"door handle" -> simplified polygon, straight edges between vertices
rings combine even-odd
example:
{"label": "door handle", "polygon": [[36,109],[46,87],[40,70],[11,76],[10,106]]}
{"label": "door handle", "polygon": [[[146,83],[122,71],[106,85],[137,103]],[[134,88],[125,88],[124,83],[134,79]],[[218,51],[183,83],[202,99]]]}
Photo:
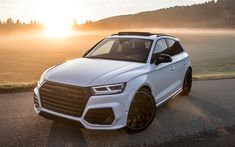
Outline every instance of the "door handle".
{"label": "door handle", "polygon": [[172,71],[176,69],[174,68],[176,67],[172,66],[170,67],[170,71]]}

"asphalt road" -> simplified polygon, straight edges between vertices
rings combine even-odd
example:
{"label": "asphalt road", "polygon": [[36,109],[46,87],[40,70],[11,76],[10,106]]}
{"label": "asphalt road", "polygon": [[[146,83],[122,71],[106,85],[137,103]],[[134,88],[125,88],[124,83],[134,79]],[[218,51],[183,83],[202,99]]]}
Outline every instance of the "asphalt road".
{"label": "asphalt road", "polygon": [[225,79],[227,80],[194,81],[192,91],[190,95],[186,97],[176,97],[157,109],[156,116],[151,126],[146,130],[140,133],[134,134],[127,134],[124,130],[108,131],[98,131],[82,129],[75,126],[51,121],[36,115],[33,109],[33,92],[2,94],[0,96],[0,146],[51,146],[55,147],[64,146],[70,147],[75,146],[202,146],[235,146],[235,79]]}

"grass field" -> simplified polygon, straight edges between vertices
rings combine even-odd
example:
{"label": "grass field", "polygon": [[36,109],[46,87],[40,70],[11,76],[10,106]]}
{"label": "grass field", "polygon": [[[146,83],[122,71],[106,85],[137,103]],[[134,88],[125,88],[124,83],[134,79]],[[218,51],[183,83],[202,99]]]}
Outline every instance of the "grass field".
{"label": "grass field", "polygon": [[[94,32],[78,32],[70,36],[59,38],[51,38],[36,34],[32,34],[4,35],[0,36],[0,83],[0,87],[12,87],[8,85],[18,85],[20,87],[23,85],[33,85],[30,83],[35,83],[39,78],[42,72],[50,66],[64,62],[70,59],[76,58],[81,56],[84,50],[88,49],[100,40],[106,36],[118,31],[112,30],[114,31]],[[183,29],[175,30],[171,29],[166,30],[146,29],[145,30],[141,29],[140,31],[163,32],[174,35],[180,38],[187,52],[190,54],[193,66],[193,77],[201,79],[206,78],[231,77],[235,77],[235,30],[229,30],[225,31],[221,30],[187,30]]]}

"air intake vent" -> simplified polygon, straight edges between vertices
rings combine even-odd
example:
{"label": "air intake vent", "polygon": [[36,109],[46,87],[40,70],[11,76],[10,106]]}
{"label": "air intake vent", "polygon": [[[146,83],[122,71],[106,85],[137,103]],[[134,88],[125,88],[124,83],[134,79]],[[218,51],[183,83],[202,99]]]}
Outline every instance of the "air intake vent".
{"label": "air intake vent", "polygon": [[115,117],[113,113],[113,112],[112,108],[99,108],[95,109],[91,109],[89,110],[88,111],[85,116],[84,119],[88,122],[93,124],[108,125],[112,124],[113,120],[114,122]]}

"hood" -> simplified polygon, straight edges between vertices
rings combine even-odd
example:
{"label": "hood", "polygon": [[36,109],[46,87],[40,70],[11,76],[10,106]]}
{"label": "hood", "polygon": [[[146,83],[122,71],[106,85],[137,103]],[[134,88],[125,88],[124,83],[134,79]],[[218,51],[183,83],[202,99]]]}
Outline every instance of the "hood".
{"label": "hood", "polygon": [[[131,71],[144,65],[146,64],[140,63],[122,61],[108,60],[102,59],[80,58],[73,60],[64,63],[56,67],[49,71],[45,74],[45,79],[50,81],[67,84],[81,86],[85,87],[90,86],[107,84],[105,82],[114,77],[126,72]],[[124,82],[122,81],[118,81],[115,83]]]}

